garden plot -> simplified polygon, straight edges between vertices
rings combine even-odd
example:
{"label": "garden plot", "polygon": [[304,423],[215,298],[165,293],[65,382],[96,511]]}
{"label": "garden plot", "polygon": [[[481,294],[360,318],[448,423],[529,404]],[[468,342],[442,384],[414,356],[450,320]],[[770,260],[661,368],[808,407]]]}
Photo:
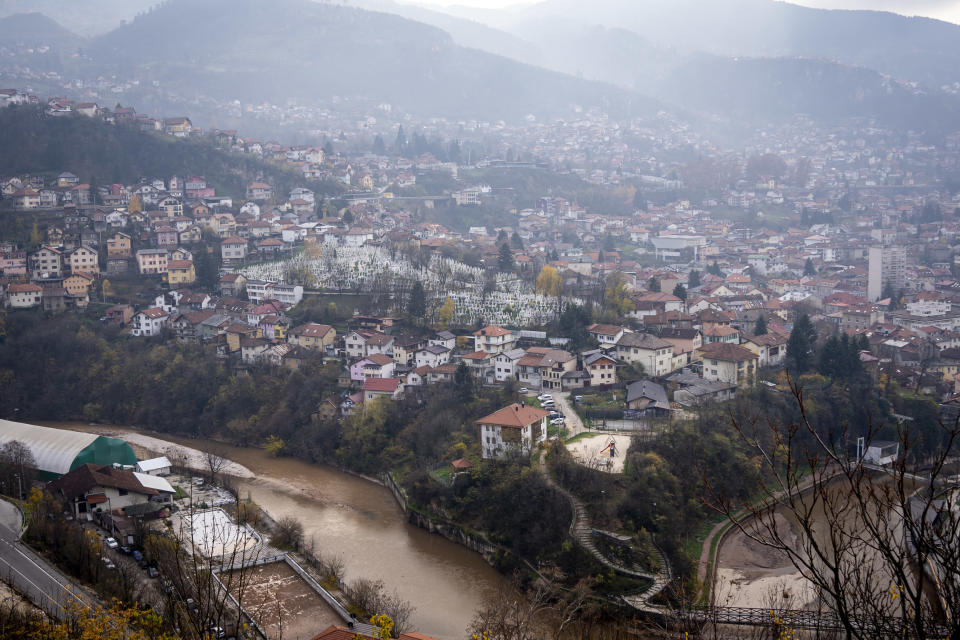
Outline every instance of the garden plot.
{"label": "garden plot", "polygon": [[260,546],[261,542],[258,535],[250,528],[237,526],[222,509],[211,509],[185,514],[185,520],[190,532],[190,537],[195,547],[207,558],[235,557],[239,559]]}

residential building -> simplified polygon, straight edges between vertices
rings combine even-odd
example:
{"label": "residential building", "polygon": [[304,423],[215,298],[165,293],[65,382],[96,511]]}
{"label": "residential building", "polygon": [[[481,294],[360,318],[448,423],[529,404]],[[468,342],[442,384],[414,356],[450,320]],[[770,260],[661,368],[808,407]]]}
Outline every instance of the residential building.
{"label": "residential building", "polygon": [[414,355],[414,362],[416,367],[428,366],[434,368],[450,361],[450,350],[445,347],[439,346],[428,345],[416,351]]}
{"label": "residential building", "polygon": [[130,235],[122,232],[117,232],[107,240],[107,254],[108,258],[127,258],[131,257],[132,247]]}
{"label": "residential building", "polygon": [[749,350],[758,356],[758,367],[773,367],[782,365],[786,358],[788,337],[774,332],[770,332],[763,335],[755,336],[743,333],[741,346]]}
{"label": "residential building", "polygon": [[483,459],[502,458],[512,454],[526,455],[538,444],[544,442],[547,436],[547,418],[550,412],[520,403],[514,403],[478,420],[477,423],[482,450]]}
{"label": "residential building", "polygon": [[516,348],[497,354],[494,359],[494,377],[497,382],[503,382],[513,379],[517,379],[518,371],[518,363],[524,356],[526,352],[522,349]]}
{"label": "residential building", "polygon": [[142,275],[155,275],[167,273],[168,261],[168,253],[166,249],[143,249],[136,252],[136,257],[138,268],[138,272]]}
{"label": "residential building", "polygon": [[363,389],[363,398],[364,402],[368,402],[383,397],[394,399],[398,398],[403,392],[403,382],[398,378],[368,378],[364,380]]}
{"label": "residential building", "polygon": [[56,248],[48,246],[42,246],[39,250],[30,255],[31,269],[31,276],[34,280],[57,279],[63,277],[64,269],[64,259],[63,252]]}
{"label": "residential building", "polygon": [[165,310],[159,307],[154,307],[139,312],[134,315],[132,319],[132,327],[131,331],[132,335],[139,337],[146,337],[158,335],[165,325],[169,315]]}
{"label": "residential building", "polygon": [[143,515],[162,512],[172,506],[175,491],[168,481],[161,477],[117,468],[107,465],[99,466],[87,462],[47,484],[47,491],[69,505],[71,513],[74,517],[85,520],[95,512],[109,513],[119,509],[130,515]]}
{"label": "residential building", "polygon": [[71,273],[84,273],[96,276],[100,274],[100,270],[98,256],[98,252],[90,247],[80,246],[67,254],[67,259]]}
{"label": "residential building", "polygon": [[7,288],[7,301],[10,307],[14,309],[24,309],[38,307],[42,304],[43,288],[38,285],[30,283],[16,284],[10,284]]}
{"label": "residential building", "polygon": [[336,339],[336,330],[329,325],[313,323],[307,323],[290,329],[287,335],[287,342],[301,347],[323,351],[328,347],[332,347]]}
{"label": "residential building", "polygon": [[736,385],[744,383],[751,383],[755,378],[759,356],[748,349],[744,347],[727,343],[711,343],[703,346],[702,350],[703,366],[703,378],[707,380],[724,382]]}
{"label": "residential building", "polygon": [[185,285],[193,284],[197,280],[193,260],[175,260],[168,262],[167,268],[167,281],[170,286]]}
{"label": "residential building", "polygon": [[639,412],[643,415],[657,417],[665,417],[670,415],[671,408],[664,387],[649,380],[638,380],[628,385],[626,391],[626,409]]}
{"label": "residential building", "polygon": [[231,264],[244,261],[247,257],[248,243],[246,239],[235,237],[230,237],[223,240],[221,244],[221,255],[222,259],[225,264]]}
{"label": "residential building", "polygon": [[493,354],[497,354],[514,348],[517,337],[512,331],[499,327],[493,325],[489,325],[473,333],[474,339],[474,347],[475,351],[483,351]]}
{"label": "residential building", "polygon": [[624,328],[618,325],[598,324],[594,324],[587,327],[587,332],[599,342],[601,346],[606,346],[615,345],[625,332]]}
{"label": "residential building", "polygon": [[584,370],[589,376],[588,383],[584,386],[605,386],[617,384],[616,359],[600,351],[596,351],[589,354],[584,354],[583,360]]}
{"label": "residential building", "polygon": [[626,333],[621,337],[616,346],[616,356],[619,361],[625,363],[638,363],[643,366],[644,372],[651,377],[657,377],[666,375],[672,371],[674,345],[670,342],[646,333]]}
{"label": "residential building", "polygon": [[906,288],[906,249],[902,246],[874,246],[869,248],[868,259],[868,272],[867,297],[870,302],[878,301],[888,287],[896,294],[900,294]]}

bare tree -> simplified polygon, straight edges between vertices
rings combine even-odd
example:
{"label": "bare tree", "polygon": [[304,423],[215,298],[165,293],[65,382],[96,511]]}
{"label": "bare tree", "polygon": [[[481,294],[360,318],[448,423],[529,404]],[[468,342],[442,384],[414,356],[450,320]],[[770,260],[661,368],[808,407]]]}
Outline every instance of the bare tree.
{"label": "bare tree", "polygon": [[303,541],[303,524],[299,520],[292,516],[286,516],[278,520],[272,537],[271,538],[271,543],[279,548],[288,548],[299,549]]}
{"label": "bare tree", "polygon": [[544,575],[536,580],[531,588],[522,593],[519,577],[515,576],[513,588],[501,589],[478,610],[467,632],[491,640],[557,640],[561,638],[592,637],[580,627],[579,620],[586,604],[588,585],[582,581],[573,590],[562,590],[554,580],[558,577],[545,570]]}
{"label": "bare tree", "polygon": [[940,450],[921,465],[913,447],[918,434],[911,433],[909,424],[897,426],[898,459],[884,468],[869,464],[859,452],[868,451],[880,426],[869,424],[856,451],[853,446],[857,439],[844,424],[828,431],[816,429],[807,417],[800,388],[792,387],[801,417],[794,425],[766,424],[773,439],[759,434],[759,425],[734,422],[741,435],[755,448],[767,474],[761,502],[751,505],[734,505],[719,492],[710,489],[710,505],[727,516],[746,537],[781,554],[811,583],[823,614],[833,619],[845,638],[960,636],[960,516],[957,512],[957,490],[949,485],[944,470],[960,432],[956,423],[950,427],[940,424]]}
{"label": "bare tree", "polygon": [[23,499],[29,491],[36,476],[36,468],[37,464],[30,448],[18,440],[11,440],[0,447],[0,484],[4,493],[8,495],[15,495],[19,492],[18,498]]}
{"label": "bare tree", "polygon": [[224,468],[228,461],[219,447],[213,447],[204,453],[204,459],[210,478],[211,483],[215,482],[218,475]]}

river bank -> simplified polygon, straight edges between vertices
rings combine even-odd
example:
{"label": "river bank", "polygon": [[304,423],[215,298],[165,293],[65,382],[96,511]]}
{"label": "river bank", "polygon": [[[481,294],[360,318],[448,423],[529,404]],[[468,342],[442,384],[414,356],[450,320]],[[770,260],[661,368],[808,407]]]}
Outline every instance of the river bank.
{"label": "river bank", "polygon": [[505,580],[481,556],[460,545],[410,524],[389,489],[370,479],[290,458],[271,458],[262,450],[233,447],[219,443],[145,432],[131,428],[70,422],[44,422],[47,426],[92,432],[124,438],[136,448],[160,454],[172,445],[201,471],[206,470],[205,451],[217,451],[235,465],[234,482],[242,497],[250,497],[275,519],[293,515],[304,524],[305,536],[322,554],[343,557],[348,581],[360,578],[382,580],[388,591],[395,591],[416,606],[412,626],[421,632],[441,638],[463,638],[476,609],[504,586]]}

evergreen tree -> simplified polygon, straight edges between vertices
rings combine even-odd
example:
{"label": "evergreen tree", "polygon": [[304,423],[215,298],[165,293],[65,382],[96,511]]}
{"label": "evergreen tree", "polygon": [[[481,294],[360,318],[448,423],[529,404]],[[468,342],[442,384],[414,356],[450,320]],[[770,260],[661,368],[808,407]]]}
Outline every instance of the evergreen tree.
{"label": "evergreen tree", "polygon": [[381,135],[377,134],[375,138],[373,143],[372,152],[376,155],[386,155],[386,148],[385,143]]}
{"label": "evergreen tree", "polygon": [[642,191],[636,190],[633,199],[632,204],[634,208],[643,211],[647,211],[647,201]]}
{"label": "evergreen tree", "polygon": [[348,208],[342,217],[342,221],[344,225],[349,227],[354,221],[354,217],[352,212]]}
{"label": "evergreen tree", "polygon": [[512,247],[518,251],[522,251],[524,247],[522,239],[517,231],[514,231],[510,239]]}
{"label": "evergreen tree", "polygon": [[803,314],[795,321],[787,346],[787,353],[788,367],[792,375],[797,376],[804,374],[809,370],[812,364],[812,351],[816,337],[816,331],[807,314]]}
{"label": "evergreen tree", "polygon": [[682,284],[678,283],[675,287],[673,291],[673,295],[681,299],[682,300],[686,301],[687,297],[687,290]]}
{"label": "evergreen tree", "polygon": [[608,234],[604,236],[603,245],[603,250],[609,252],[616,251],[616,247],[614,239],[612,235]]}
{"label": "evergreen tree", "polygon": [[395,153],[398,155],[405,155],[408,145],[406,136],[402,125],[399,125],[398,132],[395,140],[394,147]]}
{"label": "evergreen tree", "polygon": [[701,276],[699,270],[691,270],[688,276],[688,288],[691,289],[699,287],[701,284]]}
{"label": "evergreen tree", "polygon": [[754,328],[754,335],[758,336],[767,334],[767,326],[764,314],[757,317],[757,319]]}
{"label": "evergreen tree", "polygon": [[418,279],[413,285],[409,295],[408,308],[408,312],[411,318],[421,320],[426,314],[426,297],[424,287]]}
{"label": "evergreen tree", "polygon": [[324,158],[327,159],[331,158],[335,155],[335,151],[330,141],[326,140],[323,145],[322,149],[324,153]]}
{"label": "evergreen tree", "polygon": [[707,267],[707,273],[720,277],[723,277],[723,274],[716,260],[714,260],[712,264]]}
{"label": "evergreen tree", "polygon": [[659,281],[655,277],[651,277],[648,283],[648,287],[649,291],[654,292],[661,292],[661,285]]}
{"label": "evergreen tree", "polygon": [[455,372],[454,379],[454,387],[458,400],[462,403],[467,403],[473,400],[473,380],[472,375],[465,362],[461,360]]}
{"label": "evergreen tree", "polygon": [[803,276],[815,276],[817,272],[814,266],[811,258],[808,258],[805,263],[804,267]]}
{"label": "evergreen tree", "polygon": [[507,233],[504,229],[501,228],[498,233],[497,240],[497,244],[501,243],[506,242],[508,238]]}
{"label": "evergreen tree", "polygon": [[515,264],[513,255],[509,246],[505,241],[500,246],[498,261],[498,268],[503,272],[510,272],[514,270]]}

